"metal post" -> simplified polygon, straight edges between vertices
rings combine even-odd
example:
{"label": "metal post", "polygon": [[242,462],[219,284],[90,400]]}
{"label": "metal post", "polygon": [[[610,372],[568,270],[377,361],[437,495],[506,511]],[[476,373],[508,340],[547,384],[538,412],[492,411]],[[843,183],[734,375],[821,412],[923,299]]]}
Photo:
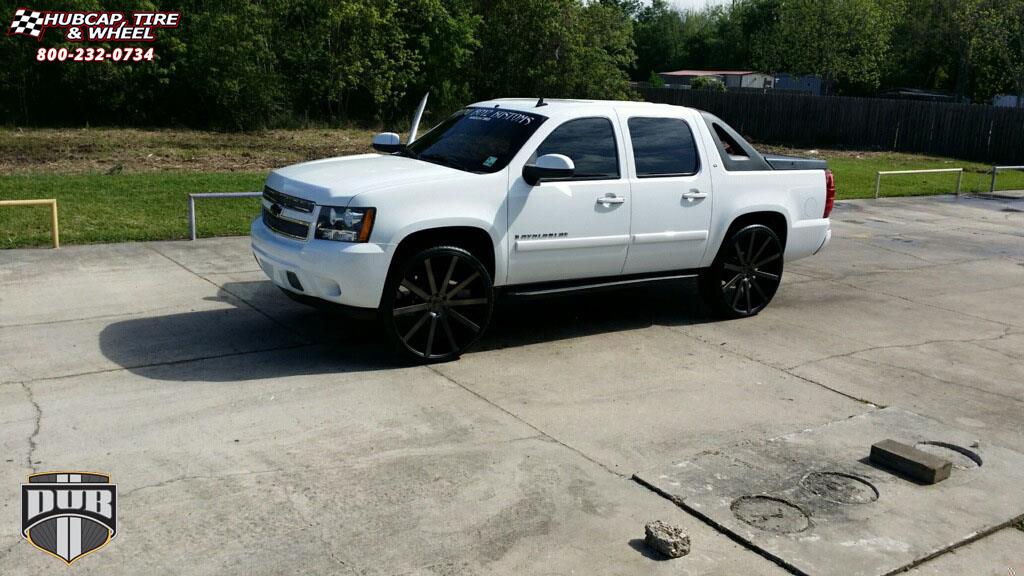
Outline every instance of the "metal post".
{"label": "metal post", "polygon": [[997,166],[993,165],[992,170],[989,195],[992,196],[994,195],[998,170]]}
{"label": "metal post", "polygon": [[0,200],[0,206],[33,206],[48,205],[51,209],[51,231],[52,243],[54,248],[59,248],[59,231],[58,224],[57,199],[24,199],[22,200]]}
{"label": "metal post", "polygon": [[958,173],[957,189],[956,191],[958,198],[961,192],[963,168],[951,168],[949,169],[931,169],[913,170],[891,171],[881,171],[877,172],[876,181],[875,197],[877,200],[880,196],[880,191],[881,177],[884,175],[899,175],[922,174],[947,173]]}
{"label": "metal post", "polygon": [[195,204],[195,200],[192,194],[189,194],[188,199],[188,214],[190,237],[192,241],[196,240]]}
{"label": "metal post", "polygon": [[188,196],[188,212],[190,235],[190,240],[196,240],[197,236],[195,206],[195,199],[200,198],[256,198],[264,196],[262,192],[230,192],[228,193],[218,192],[212,193],[190,193]]}
{"label": "metal post", "polygon": [[58,208],[56,199],[53,199],[51,206],[52,230],[52,242],[55,249],[60,247],[59,236],[58,213]]}

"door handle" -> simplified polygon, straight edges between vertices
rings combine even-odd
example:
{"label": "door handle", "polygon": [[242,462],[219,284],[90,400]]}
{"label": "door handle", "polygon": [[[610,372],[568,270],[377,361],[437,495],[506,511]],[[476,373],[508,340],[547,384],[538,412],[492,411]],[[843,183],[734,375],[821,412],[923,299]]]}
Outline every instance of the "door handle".
{"label": "door handle", "polygon": [[708,197],[708,193],[702,192],[697,189],[691,189],[691,190],[682,194],[682,199],[700,199]]}
{"label": "door handle", "polygon": [[603,204],[623,204],[627,200],[623,197],[613,196],[605,196],[603,197],[599,197],[596,199],[596,203]]}

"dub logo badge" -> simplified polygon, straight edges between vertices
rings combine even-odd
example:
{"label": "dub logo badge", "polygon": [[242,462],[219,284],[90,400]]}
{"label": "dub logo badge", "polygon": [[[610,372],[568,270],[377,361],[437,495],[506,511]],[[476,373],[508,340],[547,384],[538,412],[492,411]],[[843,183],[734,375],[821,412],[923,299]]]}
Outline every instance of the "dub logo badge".
{"label": "dub logo badge", "polygon": [[105,546],[116,533],[116,486],[109,482],[109,476],[95,473],[75,472],[49,472],[31,475],[28,484],[22,484],[22,532],[29,542],[41,550],[59,558],[69,565],[81,557]]}

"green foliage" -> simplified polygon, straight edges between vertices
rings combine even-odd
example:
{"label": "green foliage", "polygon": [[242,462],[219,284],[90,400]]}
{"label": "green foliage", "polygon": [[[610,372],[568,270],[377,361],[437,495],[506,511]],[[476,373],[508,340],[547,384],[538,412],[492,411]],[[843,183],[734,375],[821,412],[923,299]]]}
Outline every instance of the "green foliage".
{"label": "green foliage", "polygon": [[480,6],[483,23],[479,31],[481,48],[476,52],[474,82],[480,97],[517,96],[627,98],[631,96],[627,76],[623,70],[631,65],[634,59],[631,22],[625,12],[613,4],[600,2],[584,4],[578,0],[482,0]]}
{"label": "green foliage", "polygon": [[173,72],[168,75],[167,90],[172,102],[181,102],[175,108],[176,120],[188,124],[227,129],[261,128],[274,121],[283,108],[282,85],[276,65],[276,55],[268,40],[271,36],[270,15],[262,5],[244,0],[221,0],[209,3],[201,0],[183,3],[181,11],[192,16],[176,34],[168,34],[161,55],[160,65],[172,67]]}
{"label": "green foliage", "polygon": [[719,92],[726,92],[726,85],[721,79],[710,76],[701,76],[693,79],[690,84],[691,89],[700,90],[707,90]]}
{"label": "green foliage", "polygon": [[[471,101],[498,96],[632,98],[629,79],[660,81],[655,73],[679,69],[740,69],[819,75],[842,94],[872,94],[881,88],[912,87],[947,90],[983,103],[998,92],[1024,94],[1024,0],[738,0],[697,10],[679,10],[668,0],[225,0],[39,0],[31,6],[40,10],[177,10],[183,15],[180,29],[159,31],[154,62],[51,63],[34,61],[37,48],[79,46],[64,41],[62,30],[50,30],[41,43],[22,36],[0,36],[0,121],[10,125],[181,125],[229,130],[344,122],[379,123],[400,127],[424,92],[432,93],[430,113],[435,119]],[[0,0],[0,14],[9,15],[21,4],[15,0]]]}
{"label": "green foliage", "polygon": [[820,74],[827,83],[835,82],[864,90],[874,90],[879,86],[883,65],[888,55],[890,38],[894,23],[893,13],[884,9],[879,0],[795,0],[782,4],[778,13],[779,18],[768,37],[762,44],[758,67],[765,70],[785,71],[797,74]]}
{"label": "green foliage", "polygon": [[652,70],[649,77],[647,81],[649,85],[656,88],[660,88],[665,86],[666,84],[662,77],[654,71]]}
{"label": "green foliage", "polygon": [[681,14],[671,9],[666,0],[654,0],[650,5],[643,8],[637,13],[634,27],[637,56],[634,74],[634,78],[643,80],[653,73],[669,71],[680,68],[687,57],[686,40],[682,29],[683,20]]}
{"label": "green foliage", "polygon": [[900,0],[903,12],[892,37],[892,52],[902,57],[890,59],[883,82],[890,85],[915,86],[953,91],[960,97],[968,96],[977,101],[987,101],[992,95],[1002,92],[1019,92],[1024,89],[1018,80],[1024,67],[1024,52],[1020,48],[1020,31],[1024,26],[1024,0]]}
{"label": "green foliage", "polygon": [[673,9],[665,0],[656,0],[635,11],[636,66],[631,70],[633,79],[646,80],[651,73],[682,69],[753,69],[762,71],[820,75],[842,94],[873,94],[881,88],[914,87],[952,91],[982,102],[999,92],[1024,92],[1024,0],[736,0],[724,6],[711,6],[698,12]]}
{"label": "green foliage", "polygon": [[[42,1],[33,8],[63,10],[179,10],[183,16],[180,29],[159,31],[154,63],[35,63],[37,47],[76,46],[64,41],[62,30],[50,30],[41,46],[25,37],[0,37],[0,112],[4,121],[15,124],[61,124],[183,125],[231,130],[338,121],[402,123],[424,92],[432,93],[431,112],[437,117],[478,98],[512,95],[630,98],[627,73],[634,60],[630,1],[536,0],[285,0],[145,0],[141,2],[84,0]],[[0,14],[12,14],[15,6],[12,0],[0,0]]]}

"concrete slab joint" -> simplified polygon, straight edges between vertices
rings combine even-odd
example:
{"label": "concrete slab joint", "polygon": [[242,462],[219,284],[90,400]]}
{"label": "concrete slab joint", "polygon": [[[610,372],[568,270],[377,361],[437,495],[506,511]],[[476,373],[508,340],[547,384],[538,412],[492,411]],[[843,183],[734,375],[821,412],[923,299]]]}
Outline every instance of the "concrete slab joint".
{"label": "concrete slab joint", "polygon": [[[984,460],[974,434],[898,408],[889,408],[761,442],[747,442],[717,450],[709,450],[681,462],[636,474],[635,478],[725,534],[796,574],[859,576],[874,576],[898,573],[1009,526],[1024,516],[1024,454],[984,441]],[[884,469],[865,453],[865,447],[878,438],[894,437],[912,440],[909,444],[879,441],[874,452],[884,451]],[[948,478],[933,486],[907,480],[906,471],[909,467],[916,477]],[[905,474],[891,474],[893,465]]]}

